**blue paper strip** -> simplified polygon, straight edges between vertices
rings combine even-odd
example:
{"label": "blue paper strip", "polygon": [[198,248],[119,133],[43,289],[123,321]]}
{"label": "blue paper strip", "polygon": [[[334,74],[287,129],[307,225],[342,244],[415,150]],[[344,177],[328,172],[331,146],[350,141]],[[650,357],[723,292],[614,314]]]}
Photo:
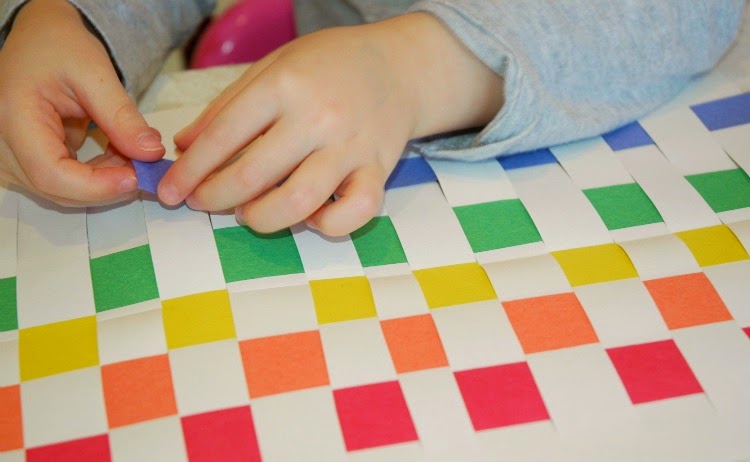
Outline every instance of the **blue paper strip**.
{"label": "blue paper strip", "polygon": [[505,170],[517,169],[553,163],[557,163],[556,159],[549,149],[546,148],[542,149],[504,156],[497,157],[498,161]]}
{"label": "blue paper strip", "polygon": [[437,177],[432,169],[425,159],[420,156],[418,157],[411,157],[399,160],[396,166],[386,182],[385,189],[396,188],[437,181]]}
{"label": "blue paper strip", "polygon": [[692,106],[690,107],[708,129],[712,131],[750,123],[750,92]]}
{"label": "blue paper strip", "polygon": [[156,194],[157,188],[160,181],[166,172],[173,163],[173,161],[165,159],[154,162],[143,162],[135,160],[132,161],[134,166],[138,183],[139,189]]}
{"label": "blue paper strip", "polygon": [[638,122],[633,122],[606,134],[601,135],[614,152],[616,151],[645,146],[654,144],[653,140]]}

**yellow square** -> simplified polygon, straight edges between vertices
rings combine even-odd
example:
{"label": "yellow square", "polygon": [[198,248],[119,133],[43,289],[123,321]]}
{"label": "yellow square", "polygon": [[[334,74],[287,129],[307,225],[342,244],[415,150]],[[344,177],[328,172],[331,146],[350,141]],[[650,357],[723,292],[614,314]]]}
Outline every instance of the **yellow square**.
{"label": "yellow square", "polygon": [[21,380],[26,381],[70,371],[98,365],[97,330],[96,318],[92,316],[35,327],[22,329],[19,332],[19,362]]}
{"label": "yellow square", "polygon": [[637,272],[631,261],[623,249],[618,244],[606,244],[602,245],[552,252],[553,257],[558,261],[572,287],[638,277]]}
{"label": "yellow square", "polygon": [[219,290],[162,301],[162,313],[167,345],[171,349],[232,338],[236,336],[228,292],[224,290]]}
{"label": "yellow square", "polygon": [[368,279],[363,276],[317,280],[310,281],[312,295],[319,324],[324,324],[359,319],[376,317],[376,310],[371,289]]}
{"label": "yellow square", "polygon": [[701,267],[709,266],[743,260],[750,258],[747,252],[741,243],[734,234],[731,229],[724,225],[716,226],[681,232],[675,233],[688,247]]}
{"label": "yellow square", "polygon": [[414,274],[421,287],[428,305],[431,309],[463,304],[496,299],[497,297],[493,287],[483,268],[477,263],[463,264],[439,267],[420,270],[415,270]]}

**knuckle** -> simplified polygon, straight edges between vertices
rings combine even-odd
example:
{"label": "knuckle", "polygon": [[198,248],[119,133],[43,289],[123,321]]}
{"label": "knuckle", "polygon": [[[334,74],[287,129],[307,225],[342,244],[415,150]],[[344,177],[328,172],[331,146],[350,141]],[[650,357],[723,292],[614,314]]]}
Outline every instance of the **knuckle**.
{"label": "knuckle", "polygon": [[306,185],[298,185],[291,188],[288,195],[288,209],[290,216],[297,220],[304,219],[310,215],[321,205],[317,199],[319,195],[314,188]]}

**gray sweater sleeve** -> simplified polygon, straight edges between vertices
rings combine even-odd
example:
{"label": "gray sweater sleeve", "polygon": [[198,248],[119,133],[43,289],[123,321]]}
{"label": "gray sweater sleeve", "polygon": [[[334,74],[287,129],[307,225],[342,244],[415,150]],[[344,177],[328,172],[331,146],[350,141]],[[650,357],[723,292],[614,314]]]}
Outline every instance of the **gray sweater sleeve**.
{"label": "gray sweater sleeve", "polygon": [[[81,12],[104,41],[129,93],[134,96],[139,95],[148,85],[160,70],[168,53],[173,49],[182,44],[192,35],[201,21],[211,13],[214,7],[215,0],[68,0]],[[18,10],[28,0],[0,0],[0,39],[4,40],[7,35],[11,22]]]}
{"label": "gray sweater sleeve", "polygon": [[425,0],[412,5],[412,10],[429,12],[440,18],[470,50],[505,79],[505,105],[492,122],[479,132],[446,137],[418,145],[424,155],[471,160],[530,150],[603,133],[638,118],[671,98],[694,78],[712,68],[730,45],[741,24],[745,0]]}

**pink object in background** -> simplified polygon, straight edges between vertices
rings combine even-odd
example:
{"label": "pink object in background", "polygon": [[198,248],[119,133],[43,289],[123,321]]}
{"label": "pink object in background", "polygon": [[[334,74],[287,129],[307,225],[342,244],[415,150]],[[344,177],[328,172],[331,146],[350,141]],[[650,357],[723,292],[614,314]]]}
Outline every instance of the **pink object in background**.
{"label": "pink object in background", "polygon": [[296,35],[292,0],[240,0],[211,22],[198,40],[192,55],[190,64],[190,68],[204,68],[218,65],[249,62],[256,61],[283,44],[293,39]]}

